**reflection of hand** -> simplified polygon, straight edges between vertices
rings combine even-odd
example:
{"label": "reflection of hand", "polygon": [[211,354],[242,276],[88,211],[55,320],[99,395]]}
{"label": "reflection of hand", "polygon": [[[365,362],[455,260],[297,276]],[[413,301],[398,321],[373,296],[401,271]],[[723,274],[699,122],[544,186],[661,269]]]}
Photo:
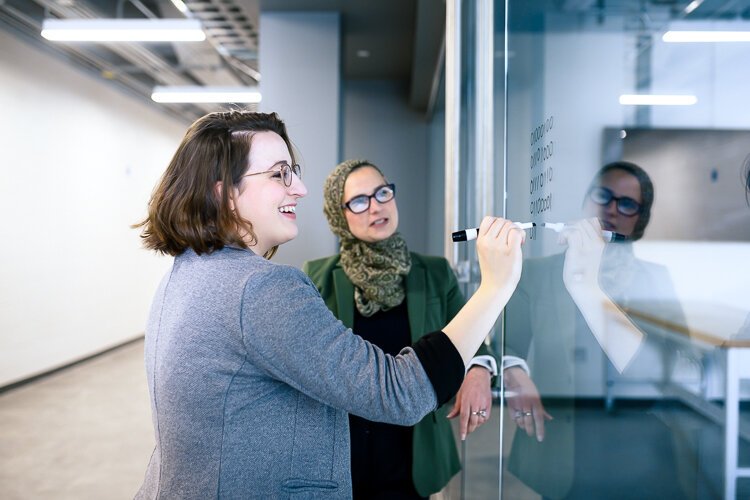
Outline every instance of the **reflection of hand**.
{"label": "reflection of hand", "polygon": [[467,434],[472,432],[488,421],[491,413],[492,399],[490,384],[491,380],[490,372],[485,367],[475,366],[469,370],[456,396],[455,404],[447,416],[450,419],[460,415],[459,427],[461,440],[465,439]]}
{"label": "reflection of hand", "polygon": [[563,280],[568,291],[574,298],[578,294],[597,289],[599,288],[598,277],[605,243],[601,235],[601,227],[597,218],[581,220],[568,226],[560,235],[560,242],[569,245],[564,257]]}
{"label": "reflection of hand", "polygon": [[605,246],[601,233],[601,227],[597,218],[583,220],[569,226],[561,235],[563,242],[568,244],[563,271],[563,279],[565,286],[600,346],[618,371],[622,373],[636,353],[643,339],[643,334],[633,322],[628,318],[602,289],[598,282],[599,271]]}
{"label": "reflection of hand", "polygon": [[535,434],[538,441],[543,441],[545,434],[544,424],[545,420],[550,420],[554,418],[546,412],[537,389],[530,377],[522,368],[515,366],[504,370],[503,379],[506,392],[506,399],[510,416],[513,421],[530,436]]}

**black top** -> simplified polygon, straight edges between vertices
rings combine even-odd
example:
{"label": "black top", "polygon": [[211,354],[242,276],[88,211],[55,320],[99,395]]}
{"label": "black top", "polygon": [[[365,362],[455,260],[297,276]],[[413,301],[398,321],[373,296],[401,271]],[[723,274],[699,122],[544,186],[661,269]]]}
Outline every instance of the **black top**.
{"label": "black top", "polygon": [[[415,499],[420,498],[414,488],[411,471],[412,457],[412,428],[370,421],[350,414],[351,457],[353,496],[356,500],[387,498]],[[369,317],[363,317],[355,307],[354,326],[353,331],[380,348],[387,354],[397,355],[403,348],[411,344],[406,301],[389,311],[380,311]]]}

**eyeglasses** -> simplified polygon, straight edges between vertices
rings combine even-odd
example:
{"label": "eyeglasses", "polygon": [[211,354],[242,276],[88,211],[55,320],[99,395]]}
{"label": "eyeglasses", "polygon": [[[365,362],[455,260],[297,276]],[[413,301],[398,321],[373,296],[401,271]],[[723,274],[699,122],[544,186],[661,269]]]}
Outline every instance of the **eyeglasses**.
{"label": "eyeglasses", "polygon": [[378,187],[372,195],[358,195],[342,205],[343,208],[349,209],[352,213],[357,214],[362,213],[368,210],[370,206],[370,201],[373,197],[378,203],[383,204],[393,199],[395,195],[395,184],[387,184]]}
{"label": "eyeglasses", "polygon": [[281,179],[285,187],[290,187],[293,179],[292,174],[296,175],[301,180],[301,166],[298,164],[291,165],[284,163],[281,166],[280,170],[271,170],[246,174],[240,177],[245,177],[266,174],[273,174],[273,177]]}
{"label": "eyeglasses", "polygon": [[602,206],[607,206],[613,199],[616,203],[616,210],[622,215],[630,217],[637,215],[641,212],[641,205],[633,199],[629,197],[618,197],[614,196],[613,192],[607,188],[603,187],[598,187],[591,190],[589,195],[590,199],[595,203]]}

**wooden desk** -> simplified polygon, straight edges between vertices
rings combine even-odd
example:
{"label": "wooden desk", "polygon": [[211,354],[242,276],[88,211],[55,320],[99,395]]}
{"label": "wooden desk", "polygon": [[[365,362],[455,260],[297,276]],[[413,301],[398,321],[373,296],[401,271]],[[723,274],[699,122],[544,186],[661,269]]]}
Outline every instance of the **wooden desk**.
{"label": "wooden desk", "polygon": [[674,308],[660,307],[658,303],[636,305],[626,308],[625,312],[634,319],[648,322],[676,335],[686,337],[692,344],[700,346],[705,349],[720,349],[726,361],[725,380],[725,403],[723,408],[675,384],[665,384],[665,394],[676,396],[699,412],[720,423],[724,422],[725,460],[725,500],[736,500],[736,483],[739,478],[750,478],[750,468],[739,467],[738,458],[739,447],[738,442],[740,437],[750,441],[750,431],[741,422],[739,411],[740,381],[744,379],[750,380],[750,318],[747,311],[719,304],[695,303],[681,304],[686,317],[687,324],[674,318],[664,317],[658,312],[672,310]]}

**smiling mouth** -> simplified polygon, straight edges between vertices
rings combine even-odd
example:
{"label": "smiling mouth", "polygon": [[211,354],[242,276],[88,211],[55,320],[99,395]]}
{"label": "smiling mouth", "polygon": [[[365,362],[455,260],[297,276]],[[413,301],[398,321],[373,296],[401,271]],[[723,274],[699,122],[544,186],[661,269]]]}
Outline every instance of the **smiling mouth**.
{"label": "smiling mouth", "polygon": [[379,226],[387,224],[387,223],[389,219],[387,218],[380,218],[371,223],[370,226]]}
{"label": "smiling mouth", "polygon": [[284,206],[279,208],[280,213],[296,214],[296,206],[288,205],[290,206]]}

